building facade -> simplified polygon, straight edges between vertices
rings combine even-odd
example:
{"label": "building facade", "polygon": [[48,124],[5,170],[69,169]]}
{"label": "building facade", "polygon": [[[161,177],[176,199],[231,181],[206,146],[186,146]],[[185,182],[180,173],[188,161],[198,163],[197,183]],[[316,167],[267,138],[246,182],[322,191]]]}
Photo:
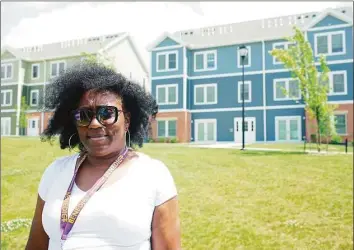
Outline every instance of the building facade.
{"label": "building facade", "polygon": [[[321,53],[325,55],[331,71],[329,83],[328,101],[340,105],[335,113],[337,133],[343,137],[353,140],[353,25],[352,8],[347,8],[327,9],[322,12],[304,13],[297,15],[238,23],[177,32],[173,34],[165,33],[156,39],[148,48],[151,53],[151,89],[157,100],[159,107],[159,112],[153,125],[153,137],[159,139],[175,137],[182,142],[212,143],[217,142],[242,142],[242,66],[239,48],[242,44],[249,50],[244,62],[245,114],[245,135],[246,143],[276,141],[282,142],[301,141],[313,133],[311,122],[305,114],[304,105],[298,85],[284,65],[268,53],[274,48],[287,48],[292,45],[284,38],[293,35],[295,25],[305,32],[306,38],[310,43],[317,61]],[[286,89],[292,96],[285,94],[282,88]]]}
{"label": "building facade", "polygon": [[[149,78],[148,70],[138,50],[132,37],[125,33],[120,33],[108,35],[61,42],[19,49],[16,48],[6,47],[2,50],[1,59],[1,136],[8,136],[24,135],[33,136],[38,136],[45,129],[52,114],[51,110],[41,109],[41,103],[45,97],[45,90],[51,80],[65,70],[79,63],[85,59],[85,53],[99,57],[114,65],[115,69],[127,77],[142,84],[147,91],[150,91]],[[20,125],[20,116],[21,112],[26,112],[26,128],[21,128],[25,125]],[[26,102],[29,107],[26,111],[21,111],[21,100],[25,97]]]}

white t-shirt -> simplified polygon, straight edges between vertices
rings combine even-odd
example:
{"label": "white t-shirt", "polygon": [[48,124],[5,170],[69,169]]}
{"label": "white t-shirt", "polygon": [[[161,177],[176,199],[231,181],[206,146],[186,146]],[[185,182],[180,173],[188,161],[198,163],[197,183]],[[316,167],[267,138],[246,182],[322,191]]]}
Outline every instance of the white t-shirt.
{"label": "white t-shirt", "polygon": [[[150,250],[151,225],[154,208],[177,195],[177,191],[173,178],[165,164],[142,153],[138,153],[139,157],[132,160],[132,164],[128,168],[124,176],[108,186],[103,187],[92,196],[81,211],[63,247],[64,250],[83,249],[112,250]],[[49,250],[61,250],[61,244],[60,218],[62,202],[73,175],[78,154],[57,159],[45,170],[39,185],[38,193],[45,203],[42,215],[43,228],[49,237]],[[69,216],[77,204],[86,193],[74,185],[71,196],[68,212]]]}

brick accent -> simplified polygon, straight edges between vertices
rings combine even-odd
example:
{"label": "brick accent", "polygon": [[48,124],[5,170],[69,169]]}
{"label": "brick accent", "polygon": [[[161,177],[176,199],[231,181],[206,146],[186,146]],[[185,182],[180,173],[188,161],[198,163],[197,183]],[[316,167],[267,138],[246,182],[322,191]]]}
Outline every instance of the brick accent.
{"label": "brick accent", "polygon": [[[353,110],[354,104],[340,104],[335,111],[336,112],[340,112],[344,111],[347,112],[347,135],[343,136],[340,136],[344,139],[342,140],[348,139],[349,141],[353,141],[353,132],[354,134],[353,125],[353,117],[354,119]],[[307,114],[306,117],[306,137],[309,142],[311,139],[311,134],[316,134],[315,127],[316,129],[316,121],[314,120],[310,120]]]}
{"label": "brick accent", "polygon": [[157,120],[164,119],[175,119],[177,120],[176,135],[178,142],[189,142],[191,137],[191,114],[188,112],[182,111],[184,112],[174,112],[158,113],[155,120],[151,122],[152,128],[152,137],[153,139],[157,139]]}
{"label": "brick accent", "polygon": [[51,117],[53,113],[54,112],[44,112],[44,116],[43,129],[42,126],[42,112],[34,112],[32,113],[27,113],[26,117],[28,118],[26,119],[34,118],[38,118],[39,120],[39,135],[47,128],[50,116]]}

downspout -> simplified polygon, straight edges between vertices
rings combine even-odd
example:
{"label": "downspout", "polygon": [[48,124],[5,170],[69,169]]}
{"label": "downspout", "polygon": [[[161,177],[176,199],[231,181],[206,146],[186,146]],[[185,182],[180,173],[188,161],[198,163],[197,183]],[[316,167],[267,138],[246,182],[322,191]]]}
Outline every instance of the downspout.
{"label": "downspout", "polygon": [[263,131],[264,137],[264,142],[268,141],[267,140],[267,122],[266,105],[266,83],[265,66],[265,42],[263,39],[262,44],[262,68],[263,86],[263,124],[264,122],[263,126],[264,132]]}
{"label": "downspout", "polygon": [[[188,110],[187,103],[187,55],[186,46],[184,46],[183,49],[183,101],[184,119],[184,129],[186,134],[185,137],[186,141],[190,141],[191,134],[191,130],[190,128],[188,129],[188,126],[190,126],[190,121],[188,124],[187,120],[188,114],[187,115]],[[188,131],[188,134],[187,132]]]}

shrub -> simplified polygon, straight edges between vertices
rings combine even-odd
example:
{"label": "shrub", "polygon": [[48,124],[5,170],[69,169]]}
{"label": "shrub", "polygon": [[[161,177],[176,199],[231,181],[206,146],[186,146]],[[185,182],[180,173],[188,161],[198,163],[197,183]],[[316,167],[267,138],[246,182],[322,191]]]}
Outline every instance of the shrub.
{"label": "shrub", "polygon": [[342,139],[339,135],[335,135],[331,137],[331,139],[330,143],[333,144],[340,144],[344,141]]}

